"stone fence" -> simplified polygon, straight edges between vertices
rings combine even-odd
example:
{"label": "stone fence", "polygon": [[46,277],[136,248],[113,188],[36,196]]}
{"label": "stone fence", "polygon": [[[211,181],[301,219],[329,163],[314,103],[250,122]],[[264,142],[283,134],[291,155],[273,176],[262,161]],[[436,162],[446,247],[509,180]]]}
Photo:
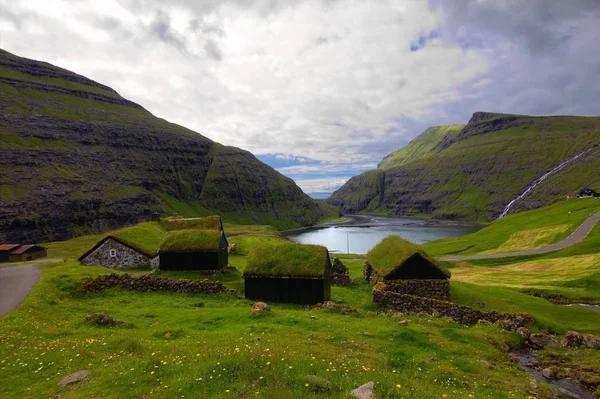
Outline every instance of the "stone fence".
{"label": "stone fence", "polygon": [[432,314],[436,314],[449,317],[458,322],[466,324],[474,324],[480,321],[494,323],[498,322],[508,329],[514,331],[520,327],[524,327],[533,323],[533,317],[526,313],[515,314],[503,313],[499,313],[495,311],[488,312],[484,312],[450,302],[410,295],[400,294],[394,292],[381,290],[381,285],[377,285],[373,291],[373,304],[379,306],[406,313],[413,314],[422,312]]}
{"label": "stone fence", "polygon": [[82,289],[86,292],[97,292],[109,288],[117,287],[133,291],[149,292],[150,291],[167,291],[187,293],[202,293],[206,294],[223,293],[235,293],[235,291],[224,286],[221,282],[204,279],[199,280],[191,279],[176,279],[159,277],[151,275],[143,275],[139,277],[134,277],[128,274],[117,274],[113,273],[108,275],[100,275],[95,278],[85,278],[82,282]]}

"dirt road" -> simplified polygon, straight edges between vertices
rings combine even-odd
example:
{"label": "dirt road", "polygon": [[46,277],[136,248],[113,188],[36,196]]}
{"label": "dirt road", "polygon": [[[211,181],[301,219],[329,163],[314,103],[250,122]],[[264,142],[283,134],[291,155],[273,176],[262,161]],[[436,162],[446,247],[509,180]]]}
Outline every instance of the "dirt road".
{"label": "dirt road", "polygon": [[4,267],[0,268],[0,317],[14,310],[27,296],[31,291],[34,285],[39,281],[41,273],[39,268],[32,265],[18,265],[20,266]]}

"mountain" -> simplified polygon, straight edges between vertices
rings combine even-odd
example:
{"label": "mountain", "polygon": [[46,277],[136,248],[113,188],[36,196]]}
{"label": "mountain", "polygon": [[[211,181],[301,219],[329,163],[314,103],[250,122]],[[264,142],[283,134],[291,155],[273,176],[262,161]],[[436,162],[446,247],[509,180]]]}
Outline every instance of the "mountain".
{"label": "mountain", "polygon": [[[513,203],[510,211],[533,209],[550,204],[570,193],[575,193],[586,187],[600,187],[600,117],[552,116],[530,116],[476,112],[466,125],[439,126],[428,129],[405,147],[385,157],[376,170],[366,172],[351,179],[328,199],[329,203],[338,207],[345,213],[359,212],[403,216],[421,216],[448,220],[489,221],[497,218],[511,201],[535,185],[525,196]],[[540,184],[536,181],[556,167]]]}
{"label": "mountain", "polygon": [[435,155],[440,149],[437,145],[440,140],[445,136],[450,136],[457,135],[463,129],[465,125],[450,125],[446,126],[439,126],[431,127],[411,141],[408,145],[386,156],[378,165],[378,169],[388,169],[406,164],[417,160]]}
{"label": "mountain", "polygon": [[100,232],[149,219],[152,212],[177,213],[186,216],[199,216],[217,213],[234,222],[272,224],[282,229],[310,225],[332,210],[311,199],[292,181],[261,162],[247,151],[221,145],[195,132],[156,117],[139,105],[123,98],[114,90],[87,78],[49,64],[19,57],[0,49],[0,220],[0,242],[43,241],[68,238],[79,235]]}

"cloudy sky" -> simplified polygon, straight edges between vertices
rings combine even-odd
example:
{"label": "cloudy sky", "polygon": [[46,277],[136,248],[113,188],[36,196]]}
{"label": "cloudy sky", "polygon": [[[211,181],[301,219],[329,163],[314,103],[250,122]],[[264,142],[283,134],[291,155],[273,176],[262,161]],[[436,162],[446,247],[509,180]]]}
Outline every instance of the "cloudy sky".
{"label": "cloudy sky", "polygon": [[430,125],[466,122],[475,110],[539,115],[548,114],[600,115],[600,0],[257,0],[0,0],[0,47],[18,55],[50,62],[108,85],[161,118],[186,126],[222,144],[242,147],[296,181],[308,193],[333,191],[355,174],[373,168],[384,155],[404,145]]}

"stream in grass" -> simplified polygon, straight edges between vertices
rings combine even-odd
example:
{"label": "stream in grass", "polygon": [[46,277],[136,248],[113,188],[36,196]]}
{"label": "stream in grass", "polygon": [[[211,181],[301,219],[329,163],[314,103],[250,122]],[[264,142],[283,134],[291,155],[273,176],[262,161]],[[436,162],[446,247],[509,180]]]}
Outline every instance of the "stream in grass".
{"label": "stream in grass", "polygon": [[345,253],[364,254],[386,237],[390,235],[397,235],[414,243],[419,244],[443,238],[458,237],[478,231],[483,226],[434,223],[428,220],[395,218],[361,215],[350,215],[349,222],[336,225],[324,225],[297,231],[289,232],[285,235],[293,241],[305,244],[318,244],[327,247],[331,253]]}

